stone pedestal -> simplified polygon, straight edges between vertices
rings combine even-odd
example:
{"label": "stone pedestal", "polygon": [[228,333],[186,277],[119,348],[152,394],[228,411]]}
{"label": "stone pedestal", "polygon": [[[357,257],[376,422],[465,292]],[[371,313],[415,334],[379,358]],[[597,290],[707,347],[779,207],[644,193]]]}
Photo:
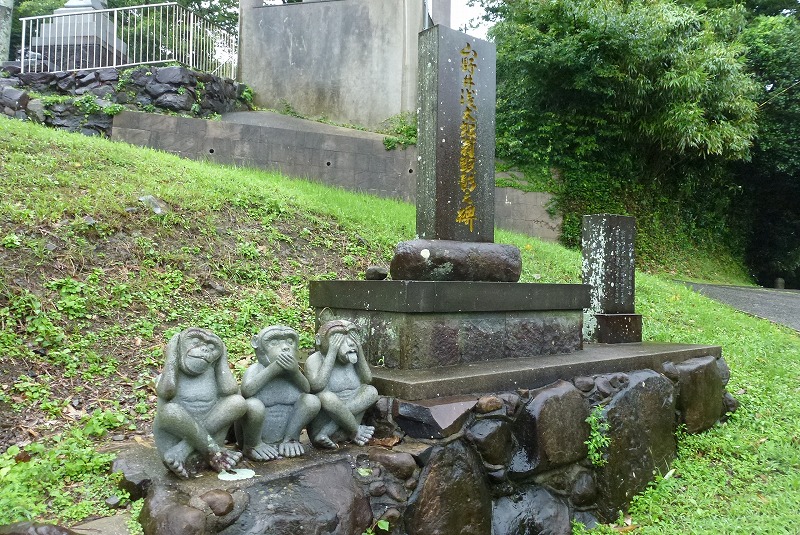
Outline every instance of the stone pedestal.
{"label": "stone pedestal", "polygon": [[[423,370],[437,373],[444,366],[467,365],[574,352],[582,348],[582,309],[588,305],[588,288],[584,285],[555,285],[477,282],[387,281],[313,281],[310,285],[310,303],[315,309],[318,322],[334,318],[349,320],[358,325],[364,338],[363,344],[369,363],[387,370]],[[451,394],[468,393],[483,389],[466,381],[458,388],[452,389]],[[507,388],[516,388],[511,378],[503,377]]]}
{"label": "stone pedestal", "polygon": [[641,315],[635,314],[635,258],[634,247],[636,231],[635,218],[617,215],[600,214],[584,216],[582,234],[583,266],[583,282],[591,287],[590,294],[590,304],[585,311],[583,333],[585,342],[618,343],[641,342],[642,322]]}
{"label": "stone pedestal", "polygon": [[465,363],[560,353],[568,353],[582,348],[581,335],[582,310],[588,302],[588,288],[583,285],[553,285],[477,282],[387,281],[312,281],[310,287],[310,300],[320,322],[335,318],[349,320],[358,325],[365,338],[364,347],[371,364],[400,369],[424,369]]}

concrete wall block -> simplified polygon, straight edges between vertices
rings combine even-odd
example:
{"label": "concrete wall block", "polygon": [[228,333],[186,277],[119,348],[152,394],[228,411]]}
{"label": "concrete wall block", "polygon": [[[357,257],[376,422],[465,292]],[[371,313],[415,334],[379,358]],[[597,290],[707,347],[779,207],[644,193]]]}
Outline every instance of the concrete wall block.
{"label": "concrete wall block", "polygon": [[242,140],[241,133],[244,125],[219,121],[209,121],[209,123],[206,127],[206,135],[215,138],[222,138],[232,140]]}
{"label": "concrete wall block", "polygon": [[132,145],[144,147],[155,147],[155,145],[151,143],[152,132],[149,130],[145,130],[133,128],[118,127],[115,119],[112,129],[114,136],[119,138]]}
{"label": "concrete wall block", "polygon": [[357,172],[367,171],[369,168],[371,159],[373,158],[372,156],[364,153],[357,153],[355,155],[354,170]]}
{"label": "concrete wall block", "polygon": [[154,147],[170,152],[182,155],[191,154],[195,154],[195,140],[179,134],[173,131],[153,131],[151,137],[151,141]]}
{"label": "concrete wall block", "polygon": [[116,133],[116,128],[120,128],[120,132],[124,129],[138,129],[143,130],[145,129],[150,130],[149,126],[142,124],[143,118],[146,123],[146,114],[137,112],[124,111],[114,116],[113,123],[113,127]]}
{"label": "concrete wall block", "polygon": [[176,128],[176,132],[180,135],[193,136],[191,137],[198,138],[205,137],[207,134],[207,127],[210,121],[202,119],[178,118]]}
{"label": "concrete wall block", "polygon": [[147,128],[155,132],[176,132],[178,123],[180,118],[175,116],[171,116],[158,114],[141,114],[143,115],[147,115],[147,118],[141,120],[146,120]]}
{"label": "concrete wall block", "polygon": [[230,161],[234,161],[233,157],[235,141],[225,138],[206,136],[198,144],[199,147],[198,154],[204,155],[208,155],[216,160],[223,157]]}
{"label": "concrete wall block", "polygon": [[[265,148],[259,144],[245,141],[240,141],[233,146],[232,154],[235,159],[240,160],[257,160],[259,155],[263,154]],[[264,158],[265,162],[268,158]]]}
{"label": "concrete wall block", "polygon": [[334,152],[334,161],[333,163],[334,167],[340,170],[354,171],[356,168],[356,158],[354,153],[350,152]]}
{"label": "concrete wall block", "polygon": [[[315,150],[319,150],[323,139],[323,135],[317,132],[304,132],[302,139],[302,143],[301,143],[303,147]],[[300,142],[299,138],[297,142]]]}

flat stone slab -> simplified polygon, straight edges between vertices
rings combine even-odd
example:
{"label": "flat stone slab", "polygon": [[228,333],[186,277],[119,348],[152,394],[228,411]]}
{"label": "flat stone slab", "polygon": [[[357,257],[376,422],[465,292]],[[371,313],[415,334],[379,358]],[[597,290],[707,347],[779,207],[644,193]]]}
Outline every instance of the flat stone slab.
{"label": "flat stone slab", "polygon": [[433,369],[390,369],[378,367],[373,368],[373,383],[381,395],[413,401],[448,396],[540,388],[559,380],[568,380],[574,377],[615,372],[623,370],[651,369],[660,373],[664,362],[678,363],[693,358],[707,356],[721,357],[721,346],[658,343],[608,344],[585,345],[583,350],[565,354],[547,355],[525,358],[505,359],[440,367]]}
{"label": "flat stone slab", "polygon": [[436,281],[349,281],[338,280],[334,281],[310,281],[310,303],[312,307],[413,313],[486,312],[525,311],[579,310],[589,306],[589,286],[581,284],[552,284],[492,282]]}

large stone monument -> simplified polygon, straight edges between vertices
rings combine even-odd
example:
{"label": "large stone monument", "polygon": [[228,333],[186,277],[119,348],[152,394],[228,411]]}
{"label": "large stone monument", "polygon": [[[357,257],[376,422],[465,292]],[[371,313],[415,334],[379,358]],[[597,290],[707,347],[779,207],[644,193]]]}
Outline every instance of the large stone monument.
{"label": "large stone monument", "polygon": [[[518,284],[522,266],[518,248],[494,243],[494,167],[495,45],[438,25],[420,33],[419,86],[418,90],[420,171],[417,186],[417,239],[399,244],[391,264],[392,281],[312,281],[309,297],[320,322],[342,318],[359,325],[361,331],[369,334],[365,351],[374,367],[373,382],[382,394],[411,400],[515,387],[517,366],[501,370],[500,361],[521,361],[545,355],[570,353],[581,349],[582,309],[589,305],[587,285]],[[453,376],[441,382],[443,366]]]}
{"label": "large stone monument", "polygon": [[287,104],[305,116],[324,116],[334,121],[378,127],[387,119],[404,112],[413,113],[416,109],[417,63],[417,34],[431,23],[450,24],[450,0],[347,0],[265,4],[264,0],[240,0],[240,39],[238,68],[241,78],[254,90],[256,106],[278,108]]}
{"label": "large stone monument", "polygon": [[517,282],[521,271],[521,258],[518,250],[513,246],[494,244],[494,220],[495,82],[496,52],[493,44],[438,25],[420,33],[419,39],[418,136],[419,162],[416,227],[418,239],[399,244],[391,266],[391,273],[394,280],[471,281]]}

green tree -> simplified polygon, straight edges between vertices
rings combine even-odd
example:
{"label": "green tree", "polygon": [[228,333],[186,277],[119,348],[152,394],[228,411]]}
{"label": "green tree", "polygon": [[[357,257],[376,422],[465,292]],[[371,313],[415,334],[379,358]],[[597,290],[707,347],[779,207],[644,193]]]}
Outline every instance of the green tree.
{"label": "green tree", "polygon": [[759,84],[759,131],[753,151],[752,161],[740,168],[741,181],[751,202],[753,227],[748,253],[748,261],[762,284],[771,284],[775,277],[784,277],[790,286],[800,287],[800,35],[800,20],[790,16],[757,17],[744,32],[744,41],[748,47],[748,65]]}
{"label": "green tree", "polygon": [[735,41],[746,20],[742,8],[720,11],[705,17],[692,8],[664,0],[522,0],[518,1],[482,0],[485,8],[496,23],[491,33],[498,50],[498,148],[501,157],[538,164],[542,168],[555,170],[560,207],[565,215],[565,239],[574,244],[579,237],[579,216],[590,211],[616,211],[651,216],[640,219],[640,225],[656,228],[665,222],[654,220],[653,214],[669,215],[691,233],[721,232],[736,188],[727,175],[727,162],[748,158],[755,127],[754,86],[744,69],[743,48]]}

